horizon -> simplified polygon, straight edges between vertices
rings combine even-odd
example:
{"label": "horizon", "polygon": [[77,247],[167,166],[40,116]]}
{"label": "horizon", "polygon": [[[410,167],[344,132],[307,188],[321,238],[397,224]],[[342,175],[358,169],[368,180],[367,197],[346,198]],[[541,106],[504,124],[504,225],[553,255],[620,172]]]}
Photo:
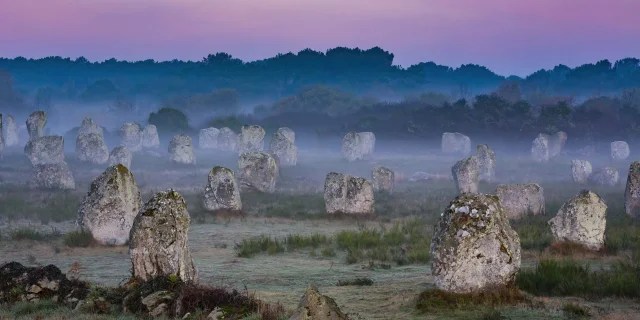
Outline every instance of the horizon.
{"label": "horizon", "polygon": [[[112,58],[130,61],[153,59],[157,61],[184,60],[199,61],[210,53],[225,52],[244,61],[253,61],[272,57],[279,53],[296,52],[306,48],[322,52],[335,47],[363,48],[380,47],[394,54],[394,64],[404,67],[428,61],[456,68],[463,64],[479,64],[502,76],[516,75],[523,77],[541,69],[549,69],[561,64],[573,67],[606,59],[613,61],[636,55],[640,52],[640,42],[632,41],[637,28],[634,24],[633,13],[640,10],[640,2],[629,0],[586,0],[576,6],[573,2],[544,0],[533,3],[516,4],[506,0],[490,0],[481,5],[471,0],[458,0],[442,3],[435,1],[405,0],[404,6],[392,6],[389,1],[377,0],[371,1],[355,0],[342,5],[336,0],[314,0],[303,3],[291,0],[272,0],[268,3],[221,0],[188,0],[178,3],[172,0],[149,1],[95,0],[89,5],[81,0],[25,0],[6,5],[0,13],[0,42],[7,44],[0,47],[0,56],[34,58],[56,56],[73,58],[83,56],[91,61],[102,61]],[[35,4],[40,8],[36,14],[31,9]]]}

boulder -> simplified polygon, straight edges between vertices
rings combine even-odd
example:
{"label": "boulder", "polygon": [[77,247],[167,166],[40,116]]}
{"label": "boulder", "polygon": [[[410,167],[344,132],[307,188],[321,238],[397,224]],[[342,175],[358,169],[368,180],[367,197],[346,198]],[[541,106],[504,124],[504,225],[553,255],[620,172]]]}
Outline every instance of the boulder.
{"label": "boulder", "polygon": [[535,162],[544,163],[549,161],[550,157],[549,144],[550,136],[546,134],[540,133],[534,140],[532,144],[531,153],[532,157]]}
{"label": "boulder", "polygon": [[624,141],[615,141],[611,143],[611,159],[615,161],[620,160],[624,160],[628,158],[630,154],[630,152],[629,145]]}
{"label": "boulder", "polygon": [[131,230],[129,244],[129,251],[131,258],[133,276],[144,281],[161,276],[175,275],[185,282],[198,282],[198,272],[189,250],[188,243],[188,233],[190,218],[184,198],[173,189],[156,194],[145,204],[135,218]]}
{"label": "boulder", "polygon": [[350,162],[358,160],[362,160],[364,157],[362,145],[362,137],[358,133],[354,132],[349,132],[343,137],[342,144],[342,152],[345,158]]}
{"label": "boulder", "polygon": [[220,129],[218,137],[218,142],[217,144],[219,149],[223,151],[233,152],[237,150],[238,135],[229,128],[228,127],[224,127]]}
{"label": "boulder", "polygon": [[85,117],[82,122],[81,126],[78,130],[77,136],[78,138],[83,135],[94,133],[98,134],[103,140],[104,138],[104,131],[102,127],[101,127],[90,118],[89,117]]}
{"label": "boulder", "polygon": [[149,124],[144,129],[142,133],[142,148],[145,149],[155,149],[159,148],[160,144],[159,136],[158,133],[157,128],[155,125]]}
{"label": "boulder", "polygon": [[218,145],[218,137],[220,133],[219,129],[211,127],[212,128],[201,129],[199,133],[199,149],[216,149]]}
{"label": "boulder", "polygon": [[599,185],[612,186],[612,187],[617,185],[619,181],[619,174],[616,168],[610,167],[605,167],[594,171],[589,177],[588,181],[593,184]]}
{"label": "boulder", "polygon": [[35,165],[31,172],[28,184],[29,187],[35,189],[63,189],[68,190],[75,189],[75,180],[73,175],[66,162],[62,161],[57,163],[39,164]]}
{"label": "boulder", "polygon": [[64,160],[64,139],[60,136],[44,136],[30,140],[24,147],[24,152],[34,166],[42,164],[53,164],[65,161]]}
{"label": "boulder", "polygon": [[572,160],[571,163],[572,177],[574,182],[579,184],[583,184],[588,182],[589,177],[592,173],[592,167],[589,161],[585,160]]}
{"label": "boulder", "polygon": [[446,154],[456,154],[460,155],[465,156],[469,155],[471,151],[471,141],[469,137],[463,134],[459,133],[454,133],[446,132],[442,134],[441,147],[442,152]]}
{"label": "boulder", "polygon": [[97,132],[91,132],[89,133],[79,134],[76,140],[76,156],[80,162],[89,162],[95,164],[103,164],[107,162],[109,158],[109,152],[102,135]]}
{"label": "boulder", "polygon": [[373,186],[375,191],[384,191],[389,193],[393,193],[395,181],[395,176],[394,172],[390,169],[382,166],[375,166],[372,171],[372,178]]}
{"label": "boulder", "polygon": [[19,145],[19,133],[17,124],[13,116],[9,115],[4,119],[2,128],[3,132],[4,142],[6,147],[14,147]]}
{"label": "boulder", "polygon": [[309,285],[309,286],[300,300],[298,305],[290,320],[347,320],[349,319],[339,308],[336,302],[331,298],[325,295],[320,294],[316,287]]}
{"label": "boulder", "polygon": [[366,157],[366,156],[370,156],[374,153],[375,149],[375,144],[376,140],[375,136],[373,132],[359,132],[358,134],[360,137],[360,146],[362,149],[361,154]]}
{"label": "boulder", "polygon": [[240,183],[242,188],[249,190],[253,190],[261,192],[274,192],[277,179],[279,176],[279,168],[274,157],[267,153],[259,152],[240,153],[238,164],[240,175]]}
{"label": "boulder", "polygon": [[511,227],[505,210],[496,196],[480,194],[462,194],[452,201],[442,215],[432,238],[430,251],[432,259],[432,273],[434,277],[435,286],[440,290],[460,294],[483,291],[509,285],[513,282],[520,268],[521,260],[521,252],[519,236]]}
{"label": "boulder", "polygon": [[169,159],[172,163],[185,164],[189,164],[196,165],[196,159],[195,154],[193,149],[192,140],[188,135],[184,134],[178,134],[172,138],[169,144],[168,150],[169,154]]}
{"label": "boulder", "polygon": [[123,164],[118,164],[109,167],[93,181],[79,208],[77,222],[78,226],[89,231],[97,242],[103,245],[123,245],[128,241],[133,221],[142,206],[140,193],[132,173]]}
{"label": "boulder", "polygon": [[223,210],[226,211],[242,211],[242,204],[239,190],[233,170],[224,167],[216,166],[209,172],[207,185],[204,192],[204,206],[206,210],[213,211]]}
{"label": "boulder", "polygon": [[485,144],[481,144],[477,146],[477,155],[479,175],[479,181],[493,182],[495,180],[496,160],[495,152],[491,149]]}
{"label": "boulder", "polygon": [[624,200],[624,205],[626,214],[634,218],[640,217],[640,162],[634,161],[630,166],[626,184]]}
{"label": "boulder", "polygon": [[29,136],[29,140],[33,140],[37,138],[43,137],[45,134],[44,128],[47,122],[47,117],[46,112],[42,111],[35,111],[29,115],[26,121],[26,128]]}
{"label": "boulder", "polygon": [[478,191],[479,178],[478,161],[476,156],[471,156],[467,158],[459,161],[453,166],[451,170],[455,184],[460,193],[477,193]]}
{"label": "boulder", "polygon": [[582,190],[580,193],[565,203],[559,210],[556,216],[549,221],[553,237],[557,241],[576,243],[582,245],[591,250],[600,250],[604,245],[604,236],[606,225],[606,214],[607,206],[598,194],[588,190]]}
{"label": "boulder", "polygon": [[326,177],[324,189],[324,196],[325,206],[327,214],[342,214],[363,216],[368,215],[375,215],[375,210],[374,191],[372,183],[364,178],[347,175],[340,173],[330,172]]}
{"label": "boulder", "polygon": [[298,152],[297,148],[293,142],[282,133],[276,130],[270,142],[269,149],[269,153],[275,156],[278,162],[278,165],[282,167],[291,167],[297,165],[297,156]]}
{"label": "boulder", "polygon": [[548,146],[549,152],[549,157],[551,158],[559,156],[566,142],[567,138],[567,133],[563,132],[564,131],[559,131],[550,137]]}
{"label": "boulder", "polygon": [[496,195],[499,199],[509,219],[518,219],[530,215],[545,215],[545,201],[543,188],[537,184],[511,184],[507,185],[499,185],[496,190]]}
{"label": "boulder", "polygon": [[119,130],[118,134],[120,138],[120,145],[128,148],[132,152],[137,152],[142,150],[142,142],[143,136],[142,131],[139,125],[135,123],[127,122],[122,125]]}
{"label": "boulder", "polygon": [[293,143],[295,143],[295,132],[291,129],[287,127],[282,127],[275,131],[283,135],[290,141]]}
{"label": "boulder", "polygon": [[121,164],[127,168],[131,168],[132,157],[132,153],[127,147],[123,146],[118,146],[111,151],[109,155],[109,165],[112,166],[119,164]]}
{"label": "boulder", "polygon": [[255,125],[245,125],[241,127],[241,132],[239,138],[238,150],[240,154],[244,153],[255,152],[262,152],[264,149],[264,142],[265,132],[263,128],[259,126]]}

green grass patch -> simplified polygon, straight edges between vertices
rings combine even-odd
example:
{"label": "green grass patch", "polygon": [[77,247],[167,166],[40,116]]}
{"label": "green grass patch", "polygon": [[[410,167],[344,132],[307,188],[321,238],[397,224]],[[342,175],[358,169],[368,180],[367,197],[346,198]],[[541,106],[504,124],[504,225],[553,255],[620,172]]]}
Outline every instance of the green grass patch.
{"label": "green grass patch", "polygon": [[373,285],[373,280],[369,278],[354,278],[356,279],[343,280],[339,280],[337,284],[337,286],[369,286]]}
{"label": "green grass patch", "polygon": [[10,231],[10,238],[15,241],[27,240],[42,241],[48,241],[60,237],[61,233],[56,229],[52,229],[52,233],[44,233],[37,230],[33,228],[24,227]]}
{"label": "green grass patch", "polygon": [[462,294],[451,293],[436,289],[429,289],[421,293],[418,297],[416,307],[420,312],[427,313],[451,310],[474,309],[480,306],[489,306],[493,307],[507,305],[513,305],[523,303],[531,303],[524,294],[514,286],[510,286],[501,288],[472,293]]}
{"label": "green grass patch", "polygon": [[83,230],[78,230],[76,231],[72,231],[67,233],[63,235],[63,243],[69,247],[87,247],[95,243],[92,235],[89,231]]}

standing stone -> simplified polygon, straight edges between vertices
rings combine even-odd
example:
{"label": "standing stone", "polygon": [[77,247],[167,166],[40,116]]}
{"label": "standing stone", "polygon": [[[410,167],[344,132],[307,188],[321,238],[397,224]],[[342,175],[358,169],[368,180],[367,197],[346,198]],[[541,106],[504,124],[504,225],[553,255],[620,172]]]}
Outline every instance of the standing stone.
{"label": "standing stone", "polygon": [[13,147],[19,145],[19,134],[17,124],[12,115],[8,115],[4,121],[3,126],[3,135],[6,148],[7,147]]}
{"label": "standing stone", "polygon": [[563,205],[558,212],[556,217],[552,218],[549,222],[553,236],[556,241],[570,242],[580,244],[592,250],[598,250],[604,247],[604,236],[606,225],[606,214],[607,206],[600,196],[593,192],[588,190],[582,190],[581,192]]}
{"label": "standing stone", "polygon": [[233,152],[237,150],[238,135],[229,128],[228,127],[224,127],[220,129],[218,137],[218,149],[224,151]]}
{"label": "standing stone", "polygon": [[443,153],[450,154],[457,154],[465,156],[471,153],[471,141],[469,137],[463,134],[459,133],[453,133],[445,132],[442,136],[441,145],[441,149]]}
{"label": "standing stone", "polygon": [[451,170],[456,187],[460,193],[478,193],[479,175],[478,164],[478,160],[476,156],[471,156],[467,158],[459,161],[453,166]]}
{"label": "standing stone", "polygon": [[33,140],[37,138],[43,137],[45,135],[44,128],[47,122],[47,117],[46,112],[42,111],[35,111],[29,115],[26,121],[26,126],[29,136],[29,140]]}
{"label": "standing stone", "polygon": [[78,160],[95,164],[103,164],[107,162],[109,158],[109,152],[102,135],[96,132],[92,132],[79,135],[76,140],[76,155]]}
{"label": "standing stone", "polygon": [[548,162],[550,157],[549,144],[550,136],[546,134],[540,133],[534,140],[532,144],[531,153],[532,157],[535,162],[543,163]]}
{"label": "standing stone", "polygon": [[204,194],[204,206],[206,210],[213,211],[223,210],[228,211],[242,211],[242,204],[239,190],[233,170],[224,167],[216,166],[209,172],[207,185]]}
{"label": "standing stone", "polygon": [[264,142],[265,132],[263,128],[259,126],[255,125],[244,125],[241,129],[239,140],[238,150],[240,154],[244,153],[253,152],[262,152],[264,149]]}
{"label": "standing stone", "polygon": [[27,156],[33,165],[46,164],[53,164],[65,161],[64,160],[64,140],[62,136],[43,136],[29,141],[24,148],[24,152]]}
{"label": "standing stone", "polygon": [[537,184],[512,184],[508,185],[499,185],[496,190],[496,195],[499,199],[509,219],[518,219],[530,215],[545,215],[545,201],[543,188]]}
{"label": "standing stone", "polygon": [[62,161],[57,163],[37,164],[34,167],[31,172],[28,187],[36,189],[55,189],[70,190],[75,189],[75,180],[73,175],[66,162]]}
{"label": "standing stone", "polygon": [[293,143],[295,143],[295,132],[291,129],[287,127],[281,127],[275,132],[278,132],[283,135]]}
{"label": "standing stone", "polygon": [[289,320],[347,320],[349,319],[339,308],[336,302],[330,297],[319,293],[318,289],[312,285],[309,286],[300,300],[297,308]]}
{"label": "standing stone", "polygon": [[395,174],[392,170],[382,166],[375,166],[372,171],[372,176],[373,186],[375,191],[384,191],[390,193],[392,193],[394,189],[395,178]]}
{"label": "standing stone", "polygon": [[192,141],[191,137],[185,134],[178,134],[172,138],[169,144],[168,150],[169,154],[169,158],[171,162],[181,164],[196,164],[196,160],[193,148]]}
{"label": "standing stone", "polygon": [[477,146],[477,157],[478,161],[479,177],[480,181],[491,182],[495,180],[496,160],[495,152],[489,148],[489,146],[485,144],[481,144]]}
{"label": "standing stone", "polygon": [[131,168],[132,157],[132,153],[127,147],[123,146],[118,146],[113,149],[109,155],[109,165],[112,166],[120,164],[127,168]]}
{"label": "standing stone", "polygon": [[363,156],[370,156],[374,153],[375,149],[375,144],[376,140],[375,136],[373,132],[359,132],[358,134],[360,137],[360,141],[362,150],[361,152]]}
{"label": "standing stone", "polygon": [[276,131],[273,136],[270,142],[269,149],[269,153],[273,155],[277,158],[279,166],[282,167],[289,167],[297,165],[297,156],[298,152],[297,148],[293,142],[282,133],[280,131]]}
{"label": "standing stone", "polygon": [[625,201],[624,205],[626,214],[634,218],[640,217],[640,162],[634,161],[630,166],[630,167],[626,184],[624,201]]}
{"label": "standing stone", "polygon": [[128,148],[132,152],[139,152],[142,148],[142,131],[139,125],[135,123],[128,122],[123,124],[120,128],[118,132],[120,139],[120,145]]}
{"label": "standing stone", "polygon": [[81,126],[78,131],[77,137],[79,138],[81,136],[86,134],[95,133],[99,135],[103,140],[104,138],[104,131],[102,127],[101,127],[90,118],[89,117],[85,117],[82,122]]}
{"label": "standing stone", "polygon": [[79,209],[77,222],[78,226],[89,231],[97,242],[103,245],[123,245],[128,241],[133,222],[142,205],[140,194],[132,173],[121,163],[110,167],[93,181]]}
{"label": "standing stone", "polygon": [[549,157],[551,158],[559,156],[566,142],[567,138],[567,133],[563,132],[564,131],[560,131],[549,137]]}
{"label": "standing stone", "polygon": [[572,177],[574,182],[579,184],[583,184],[588,182],[588,178],[592,173],[592,167],[589,161],[585,160],[571,160]]}
{"label": "standing stone", "polygon": [[184,198],[174,190],[169,190],[164,192],[160,192],[153,196],[142,208],[135,218],[132,226],[130,235],[129,252],[131,257],[133,277],[143,280],[149,280],[161,276],[175,275],[185,282],[198,282],[198,272],[189,250],[188,243],[188,231],[190,223],[190,218]]}
{"label": "standing stone", "polygon": [[325,206],[327,214],[336,214],[340,213],[350,215],[375,215],[374,205],[375,206],[373,186],[371,182],[363,178],[340,173],[330,172],[326,177],[324,189],[324,196]]}
{"label": "standing stone", "polygon": [[142,133],[142,148],[147,149],[155,149],[159,148],[160,142],[158,133],[157,128],[155,125],[149,124],[144,129]]}
{"label": "standing stone", "polygon": [[261,152],[250,152],[248,153],[243,153],[239,156],[238,165],[240,173],[240,183],[242,188],[249,190],[253,190],[261,192],[274,192],[277,179],[279,175],[279,169],[275,159],[269,154]]}
{"label": "standing stone", "polygon": [[5,145],[4,141],[2,119],[2,115],[0,112],[0,159],[2,159]]}
{"label": "standing stone", "polygon": [[519,235],[511,228],[507,215],[497,196],[478,194],[462,194],[452,201],[441,217],[431,241],[432,272],[436,287],[441,290],[461,294],[493,289],[509,285],[514,282],[521,265],[521,252]]}
{"label": "standing stone", "polygon": [[211,128],[201,129],[199,133],[199,149],[216,149],[218,146],[218,137],[220,133],[219,129],[212,127]]}
{"label": "standing stone", "polygon": [[611,159],[614,160],[624,160],[628,158],[630,154],[630,152],[629,145],[624,141],[615,141],[611,143]]}
{"label": "standing stone", "polygon": [[616,168],[610,167],[604,167],[593,172],[589,177],[588,181],[594,184],[601,185],[611,186],[612,187],[617,185],[619,181],[619,174]]}
{"label": "standing stone", "polygon": [[362,160],[364,157],[362,145],[362,137],[358,133],[354,132],[349,132],[343,137],[342,144],[342,152],[345,158],[350,162],[358,160]]}

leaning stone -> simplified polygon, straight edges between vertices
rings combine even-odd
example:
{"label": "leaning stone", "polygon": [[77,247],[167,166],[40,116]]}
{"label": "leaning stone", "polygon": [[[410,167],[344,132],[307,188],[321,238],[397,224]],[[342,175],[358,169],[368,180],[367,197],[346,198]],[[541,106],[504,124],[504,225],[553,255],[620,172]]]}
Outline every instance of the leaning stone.
{"label": "leaning stone", "polygon": [[532,157],[535,162],[544,163],[549,161],[550,157],[549,144],[550,136],[546,134],[540,133],[533,142],[531,152]]}
{"label": "leaning stone", "polygon": [[185,134],[178,134],[172,138],[169,144],[168,150],[169,154],[169,158],[172,163],[185,164],[189,164],[196,165],[196,160],[191,137]]}
{"label": "leaning stone", "polygon": [[132,153],[127,147],[123,146],[119,146],[114,148],[109,155],[109,165],[111,166],[121,164],[129,169],[131,167],[132,157]]}
{"label": "leaning stone", "polygon": [[472,156],[465,159],[458,161],[451,169],[454,181],[455,181],[456,187],[460,193],[477,193],[478,191],[479,178],[478,161],[476,156]]}
{"label": "leaning stone", "polygon": [[201,129],[199,133],[199,149],[216,149],[218,145],[218,137],[220,133],[219,129],[211,127],[212,128]]}
{"label": "leaning stone", "polygon": [[45,134],[44,128],[47,122],[47,117],[46,112],[42,111],[35,111],[29,115],[26,121],[26,125],[29,136],[30,141],[44,136]]}
{"label": "leaning stone", "polygon": [[60,136],[44,136],[29,141],[24,148],[24,152],[34,166],[42,164],[53,164],[65,161],[64,160],[64,139]]}
{"label": "leaning stone", "polygon": [[436,287],[441,290],[459,294],[477,292],[507,286],[513,283],[520,268],[521,260],[520,240],[518,234],[511,228],[507,215],[497,196],[478,194],[462,194],[452,201],[442,215],[432,238],[430,251],[432,259],[432,272]]}
{"label": "leaning stone", "polygon": [[96,132],[89,133],[86,133],[78,136],[76,140],[76,155],[79,161],[88,162],[95,164],[103,164],[107,162],[109,158],[109,152],[102,135]]}
{"label": "leaning stone", "polygon": [[12,115],[8,115],[4,120],[3,125],[3,132],[4,142],[6,147],[14,147],[19,145],[19,133],[17,125],[15,120]]}
{"label": "leaning stone", "polygon": [[259,152],[250,152],[248,153],[244,153],[239,156],[238,164],[240,175],[240,183],[242,188],[248,190],[253,190],[261,192],[274,192],[277,180],[279,176],[279,169],[274,157],[267,153]]}
{"label": "leaning stone", "polygon": [[239,138],[238,150],[240,154],[244,153],[253,152],[262,152],[264,149],[264,142],[265,132],[263,128],[259,126],[255,125],[246,125],[242,126],[241,131]]}
{"label": "leaning stone", "polygon": [[549,221],[554,239],[557,241],[576,243],[582,245],[591,250],[600,250],[604,245],[604,236],[606,225],[606,214],[607,206],[598,194],[588,190],[582,190],[581,192],[563,205],[558,212],[556,216]]}
{"label": "leaning stone", "polygon": [[120,145],[128,148],[132,152],[139,152],[142,148],[142,144],[143,136],[142,131],[139,125],[135,123],[128,122],[123,124],[120,128],[118,132],[120,139]]}
{"label": "leaning stone", "polygon": [[217,166],[212,168],[208,175],[208,182],[204,194],[204,206],[206,210],[213,211],[223,210],[226,211],[242,211],[242,204],[239,190],[234,173],[231,169]]}
{"label": "leaning stone", "polygon": [[624,160],[628,158],[630,154],[630,152],[629,145],[624,141],[615,141],[611,143],[611,158],[614,160]]}
{"label": "leaning stone", "polygon": [[394,189],[395,179],[395,175],[392,170],[382,166],[375,166],[372,171],[372,179],[374,190],[379,191],[384,191],[390,193],[392,193]]}
{"label": "leaning stone", "polygon": [[634,218],[640,217],[640,162],[634,161],[630,166],[630,167],[626,184],[624,201],[625,210],[626,214]]}
{"label": "leaning stone", "polygon": [[537,184],[512,184],[508,185],[501,185],[496,188],[496,195],[499,199],[509,219],[519,219],[528,215],[545,215],[545,201],[543,188]]}
{"label": "leaning stone", "polygon": [[175,275],[186,282],[196,282],[198,278],[198,272],[190,253],[188,245],[188,233],[190,218],[184,198],[178,193],[172,190],[164,191],[153,196],[143,207],[137,215],[134,220],[130,235],[129,252],[131,257],[133,276],[142,280],[148,280],[161,276]]}
{"label": "leaning stone", "polygon": [[459,133],[454,133],[446,132],[442,134],[441,149],[443,153],[450,154],[457,154],[465,156],[471,153],[471,141],[469,137],[463,134]]}
{"label": "leaning stone", "polygon": [[79,209],[77,222],[78,226],[89,231],[97,242],[103,245],[123,245],[128,241],[133,221],[139,211],[142,204],[139,191],[132,173],[121,163],[110,167],[93,181]]}
{"label": "leaning stone", "polygon": [[291,167],[297,165],[297,158],[298,152],[297,148],[292,141],[283,134],[278,131],[274,133],[273,137],[270,142],[269,149],[269,153],[273,155],[277,158],[279,167]]}
{"label": "leaning stone", "polygon": [[589,161],[585,160],[571,160],[572,177],[574,182],[579,184],[583,184],[588,182],[588,178],[592,173],[592,167]]}
{"label": "leaning stone", "polygon": [[477,146],[477,157],[478,161],[479,177],[480,181],[491,182],[495,180],[496,160],[495,152],[489,148],[489,146],[485,144],[481,144]]}
{"label": "leaning stone", "polygon": [[41,164],[35,165],[31,172],[30,179],[28,183],[28,187],[35,189],[59,189],[68,190],[75,189],[75,180],[73,175],[66,162],[62,161],[57,163]]}
{"label": "leaning stone", "polygon": [[327,214],[342,214],[363,216],[375,214],[375,209],[374,192],[372,183],[364,178],[332,172],[327,175],[325,182],[324,193],[325,206]]}
{"label": "leaning stone", "polygon": [[309,286],[300,300],[298,306],[290,320],[347,320],[349,319],[339,308],[336,302],[331,298],[325,295],[320,294],[318,290],[314,286],[310,285]]}
{"label": "leaning stone", "polygon": [[610,167],[604,167],[593,172],[589,177],[589,182],[594,184],[601,185],[612,186],[612,187],[617,185],[619,181],[619,174],[616,168]]}
{"label": "leaning stone", "polygon": [[157,128],[155,125],[149,124],[144,129],[142,133],[142,148],[145,149],[155,149],[159,148],[160,142],[158,133]]}

